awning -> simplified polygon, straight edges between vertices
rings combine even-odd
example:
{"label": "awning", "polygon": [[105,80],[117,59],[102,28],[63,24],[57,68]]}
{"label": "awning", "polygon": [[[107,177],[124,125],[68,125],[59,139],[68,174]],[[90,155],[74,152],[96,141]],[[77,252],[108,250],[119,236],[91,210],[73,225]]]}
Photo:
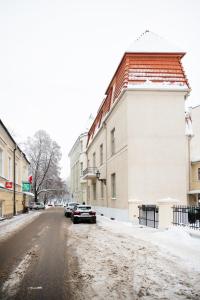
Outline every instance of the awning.
{"label": "awning", "polygon": [[23,194],[30,195],[28,196],[34,197],[35,195],[33,193],[29,192],[23,192]]}

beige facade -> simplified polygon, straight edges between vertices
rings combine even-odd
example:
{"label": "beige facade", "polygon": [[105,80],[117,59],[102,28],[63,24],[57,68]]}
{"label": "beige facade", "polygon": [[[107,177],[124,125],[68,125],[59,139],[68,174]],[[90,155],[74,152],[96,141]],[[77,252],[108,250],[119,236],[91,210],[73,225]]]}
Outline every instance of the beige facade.
{"label": "beige facade", "polygon": [[71,200],[81,203],[84,201],[86,202],[87,195],[87,191],[86,180],[82,179],[83,174],[83,170],[85,169],[87,165],[86,150],[87,137],[87,133],[82,133],[78,138],[72,148],[68,156],[69,156],[70,162],[70,188]]}
{"label": "beige facade", "polygon": [[[157,89],[152,90],[147,88],[141,89],[130,88],[125,90],[121,95],[119,101],[115,102],[110,112],[102,123],[102,125],[90,143],[87,149],[88,165],[91,172],[86,173],[85,177],[88,181],[88,198],[90,203],[96,207],[99,212],[106,214],[111,217],[123,219],[136,220],[138,216],[138,205],[144,204],[149,205],[153,204],[158,205],[160,200],[169,198],[172,199],[178,199],[182,204],[186,204],[187,185],[186,174],[185,126],[184,115],[184,97],[188,90],[163,90]],[[102,182],[96,179],[95,173],[98,169],[100,172],[100,179],[106,179],[106,185],[103,183],[103,197],[102,194]],[[116,196],[113,198],[112,174],[115,174],[115,182]],[[112,154],[112,130],[114,129],[114,152]],[[101,145],[103,145],[103,164],[101,164]],[[94,168],[92,175],[91,167]]]}
{"label": "beige facade", "polygon": [[[29,201],[29,196],[25,193],[22,192],[22,181],[28,182],[28,171],[29,163],[24,153],[20,149],[6,128],[4,124],[0,121],[0,217],[8,217],[13,215],[14,209],[14,189],[13,191],[14,183],[14,158],[15,160],[15,193],[16,213],[22,212],[23,208],[23,202]],[[13,186],[10,188],[6,188],[6,182],[10,182]]]}
{"label": "beige facade", "polygon": [[179,51],[164,43],[161,38],[147,30],[134,44],[132,48],[125,52],[120,63],[109,84],[102,102],[88,134],[87,151],[87,167],[83,173],[83,179],[87,180],[87,202],[94,206],[98,213],[121,220],[130,220],[138,224],[139,207],[155,207],[160,214],[159,227],[168,227],[172,221],[172,204],[187,205],[187,195],[189,183],[188,176],[188,159],[187,138],[185,134],[185,100],[189,94],[190,88],[182,66],[181,60],[185,53]]}
{"label": "beige facade", "polygon": [[189,197],[189,204],[192,205],[198,205],[200,202],[200,105],[195,107],[192,110],[192,121],[193,137],[191,137],[190,148],[190,176]]}
{"label": "beige facade", "polygon": [[187,197],[188,185],[187,170],[188,166],[187,139],[185,135],[185,115],[184,111],[185,101],[190,90],[189,84],[182,67],[181,60],[185,53],[175,49],[163,39],[146,30],[133,44],[124,55],[106,90],[105,97],[98,111],[95,119],[88,133],[88,142],[87,153],[88,165],[83,177],[87,180],[88,202],[95,206],[96,210],[101,213],[113,218],[138,222],[139,211],[138,206],[145,206],[158,207],[162,218],[160,222],[161,226],[165,226],[171,222],[171,212],[169,217],[163,218],[165,211],[170,211],[173,204],[187,204]]}

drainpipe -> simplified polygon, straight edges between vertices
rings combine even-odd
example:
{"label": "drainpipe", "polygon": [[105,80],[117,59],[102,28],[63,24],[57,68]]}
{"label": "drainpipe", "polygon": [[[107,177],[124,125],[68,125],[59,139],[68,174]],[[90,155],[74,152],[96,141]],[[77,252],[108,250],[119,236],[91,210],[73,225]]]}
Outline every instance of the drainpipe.
{"label": "drainpipe", "polygon": [[16,154],[17,146],[16,144],[13,152],[13,214],[15,217],[16,213],[16,185],[15,187],[16,183],[16,164],[15,166]]}

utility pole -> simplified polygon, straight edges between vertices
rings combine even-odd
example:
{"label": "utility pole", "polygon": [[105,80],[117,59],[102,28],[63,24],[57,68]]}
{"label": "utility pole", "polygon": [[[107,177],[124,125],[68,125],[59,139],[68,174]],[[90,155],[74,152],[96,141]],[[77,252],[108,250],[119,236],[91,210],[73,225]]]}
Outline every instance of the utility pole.
{"label": "utility pole", "polygon": [[16,158],[16,153],[17,147],[16,144],[13,152],[13,214],[15,217],[16,213],[16,185],[15,187],[16,183],[16,162],[15,164]]}

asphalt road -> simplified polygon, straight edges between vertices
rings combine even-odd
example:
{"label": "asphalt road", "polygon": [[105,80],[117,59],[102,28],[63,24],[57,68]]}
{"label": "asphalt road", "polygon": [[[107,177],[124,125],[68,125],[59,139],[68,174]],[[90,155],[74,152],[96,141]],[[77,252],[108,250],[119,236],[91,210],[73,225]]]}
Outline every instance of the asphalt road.
{"label": "asphalt road", "polygon": [[[11,299],[19,300],[44,299],[52,300],[73,299],[73,294],[70,288],[70,281],[68,277],[69,272],[68,267],[69,256],[71,256],[70,250],[67,246],[67,229],[71,224],[71,220],[64,217],[63,208],[52,208],[45,211],[31,223],[6,240],[0,242],[0,299],[4,300]],[[73,265],[78,270],[78,264],[73,258]],[[70,268],[73,268],[72,264],[70,262]]]}

